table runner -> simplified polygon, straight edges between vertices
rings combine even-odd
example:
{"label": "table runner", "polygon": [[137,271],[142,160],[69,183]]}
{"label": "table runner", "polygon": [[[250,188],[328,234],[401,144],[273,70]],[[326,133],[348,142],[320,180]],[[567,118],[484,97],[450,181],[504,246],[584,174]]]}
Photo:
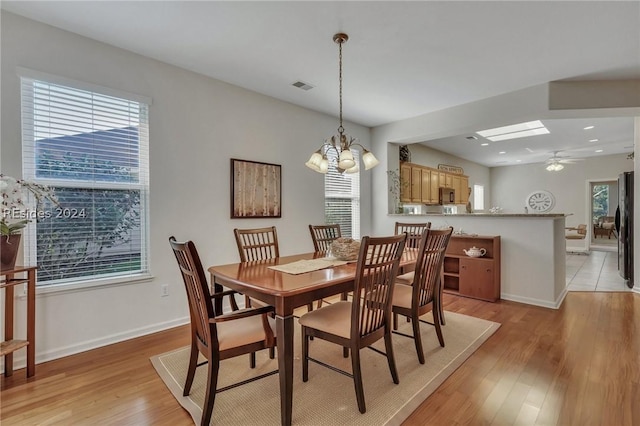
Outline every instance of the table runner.
{"label": "table runner", "polygon": [[301,274],[331,267],[343,265],[348,263],[348,261],[343,261],[332,258],[320,258],[316,259],[301,260],[286,264],[267,267],[270,269],[294,275]]}

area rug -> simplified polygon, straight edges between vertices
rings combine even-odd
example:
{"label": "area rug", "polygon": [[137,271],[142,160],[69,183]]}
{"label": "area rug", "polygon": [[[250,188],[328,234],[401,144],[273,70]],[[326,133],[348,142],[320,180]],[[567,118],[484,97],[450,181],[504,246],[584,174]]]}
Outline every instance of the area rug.
{"label": "area rug", "polygon": [[[421,323],[421,331],[427,364],[419,364],[412,339],[398,335],[393,336],[394,352],[400,380],[398,385],[393,384],[385,357],[371,350],[360,350],[367,411],[364,415],[358,411],[353,380],[314,363],[309,363],[309,381],[305,383],[301,380],[300,343],[299,328],[296,323],[294,370],[293,425],[399,425],[483,343],[499,328],[500,324],[456,313],[445,312],[447,324],[443,328],[446,347],[440,347],[433,326]],[[272,376],[217,394],[211,425],[276,426],[280,424],[280,401],[278,375]],[[181,406],[189,412],[196,424],[200,424],[206,377],[206,364],[198,368],[190,396],[183,398],[182,393],[188,365],[189,348],[185,347],[152,357],[151,362],[166,385]],[[268,359],[268,351],[261,351],[257,356],[257,367],[250,370],[248,355],[221,361],[218,388],[277,369],[277,361]],[[310,356],[351,372],[350,359],[342,358],[342,348],[315,338],[310,344]],[[401,316],[399,331],[412,335],[410,325]],[[384,350],[383,340],[373,346]],[[432,321],[430,312],[423,318]]]}

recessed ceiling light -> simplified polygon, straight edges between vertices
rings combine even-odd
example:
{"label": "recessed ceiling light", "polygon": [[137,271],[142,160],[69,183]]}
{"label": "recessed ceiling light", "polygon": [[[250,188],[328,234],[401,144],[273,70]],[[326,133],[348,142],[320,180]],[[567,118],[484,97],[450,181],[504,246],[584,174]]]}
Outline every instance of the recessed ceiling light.
{"label": "recessed ceiling light", "polygon": [[499,154],[506,154],[506,152],[504,151],[500,151]]}
{"label": "recessed ceiling light", "polygon": [[584,127],[584,130],[589,130],[594,128],[596,126],[591,125],[591,126]]}
{"label": "recessed ceiling light", "polygon": [[603,150],[601,149],[597,150],[594,151],[597,153],[603,152]]}
{"label": "recessed ceiling light", "polygon": [[598,139],[593,139],[589,140],[589,142],[597,142],[600,140]]}
{"label": "recessed ceiling light", "polygon": [[498,141],[507,140],[550,133],[548,129],[538,120],[534,121],[484,130],[476,132],[478,134],[492,141]]}
{"label": "recessed ceiling light", "polygon": [[516,161],[516,162],[520,162],[523,161],[519,159],[517,160]]}
{"label": "recessed ceiling light", "polygon": [[481,146],[487,146],[490,144],[488,143],[482,143]]}

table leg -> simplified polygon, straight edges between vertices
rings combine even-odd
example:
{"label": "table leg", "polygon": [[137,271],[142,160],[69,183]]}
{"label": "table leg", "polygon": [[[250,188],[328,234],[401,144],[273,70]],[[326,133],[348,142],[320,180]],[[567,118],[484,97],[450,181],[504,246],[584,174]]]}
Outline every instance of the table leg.
{"label": "table leg", "polygon": [[27,339],[29,343],[27,347],[27,377],[32,377],[35,373],[35,291],[36,271],[34,269],[28,271],[27,296]]}
{"label": "table leg", "polygon": [[276,322],[277,343],[278,351],[278,360],[280,384],[281,402],[281,424],[284,426],[290,426],[292,423],[292,405],[293,383],[294,331],[294,318],[292,314],[284,317],[276,315]]}

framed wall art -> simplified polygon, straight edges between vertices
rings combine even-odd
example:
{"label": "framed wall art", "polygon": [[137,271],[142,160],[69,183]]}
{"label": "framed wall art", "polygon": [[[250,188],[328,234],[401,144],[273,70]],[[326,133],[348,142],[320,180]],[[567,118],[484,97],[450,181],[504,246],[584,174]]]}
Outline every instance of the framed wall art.
{"label": "framed wall art", "polygon": [[231,159],[231,218],[280,218],[282,209],[281,198],[281,165],[272,164],[236,159]]}

